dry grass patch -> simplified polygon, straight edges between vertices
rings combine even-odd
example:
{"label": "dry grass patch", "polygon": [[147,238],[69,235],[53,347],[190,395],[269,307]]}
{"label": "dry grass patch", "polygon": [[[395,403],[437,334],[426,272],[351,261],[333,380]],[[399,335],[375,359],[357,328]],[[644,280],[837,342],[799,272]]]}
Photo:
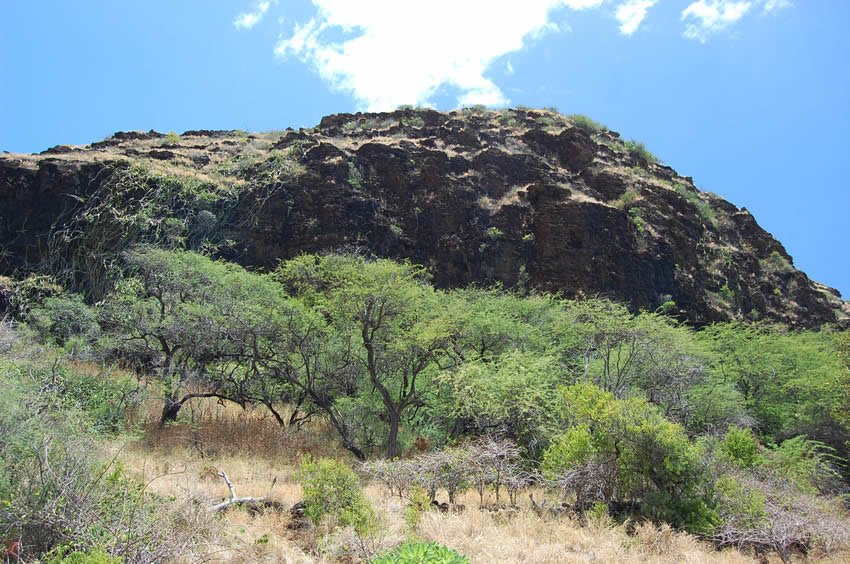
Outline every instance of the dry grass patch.
{"label": "dry grass patch", "polygon": [[420,527],[421,534],[427,538],[445,545],[468,556],[472,562],[535,563],[596,562],[636,562],[679,563],[688,562],[747,563],[756,561],[741,553],[730,550],[719,552],[689,535],[672,531],[669,527],[656,528],[653,524],[639,525],[634,536],[627,534],[628,525],[613,525],[607,522],[591,522],[584,525],[571,518],[543,519],[528,511],[521,511],[510,517],[474,510],[459,514],[429,513],[423,517]]}
{"label": "dry grass patch", "polygon": [[[333,528],[330,522],[308,531],[288,529],[290,507],[304,498],[295,476],[302,453],[350,459],[332,439],[329,430],[316,422],[298,432],[284,430],[261,410],[243,410],[237,406],[204,399],[187,411],[190,421],[158,430],[153,423],[156,410],[152,404],[149,426],[143,439],[115,449],[118,459],[132,476],[148,485],[148,490],[196,510],[186,527],[207,527],[210,532],[203,543],[185,556],[184,562],[366,562],[360,543],[350,529]],[[520,498],[518,508],[491,509],[495,501],[492,491],[486,492],[483,511],[476,491],[467,491],[456,500],[467,508],[459,513],[424,512],[414,532],[405,521],[406,499],[390,496],[384,486],[376,482],[365,484],[363,491],[381,520],[381,531],[365,543],[370,554],[378,554],[415,537],[437,542],[468,556],[473,563],[568,563],[573,562],[664,563],[758,563],[756,556],[731,549],[720,551],[691,535],[649,523],[616,524],[609,519],[588,519],[587,523],[571,516],[538,516],[533,510],[526,491]],[[284,511],[256,514],[237,508],[214,516],[208,508],[228,497],[228,489],[216,472],[223,470],[229,475],[239,496],[264,496],[283,505]],[[543,499],[546,493],[538,488],[531,488],[536,498]],[[847,555],[842,554],[824,562],[843,562]],[[765,562],[780,562],[778,556],[772,555]],[[446,494],[440,490],[438,500],[445,500]],[[200,441],[201,448],[194,447],[194,440]]]}

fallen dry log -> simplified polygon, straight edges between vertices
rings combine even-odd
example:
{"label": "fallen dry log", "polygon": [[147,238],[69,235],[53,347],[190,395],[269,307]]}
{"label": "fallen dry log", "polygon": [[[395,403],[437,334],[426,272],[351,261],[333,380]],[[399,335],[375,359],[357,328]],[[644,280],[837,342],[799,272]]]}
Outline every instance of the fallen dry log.
{"label": "fallen dry log", "polygon": [[[230,499],[224,501],[213,505],[211,509],[215,512],[223,511],[235,506],[245,507],[252,514],[257,514],[267,510],[283,511],[284,507],[280,502],[269,500],[267,496],[251,497],[237,497],[234,487],[225,471],[220,471],[216,474],[224,480],[228,488],[230,495]],[[272,483],[270,490],[275,486],[276,478]]]}

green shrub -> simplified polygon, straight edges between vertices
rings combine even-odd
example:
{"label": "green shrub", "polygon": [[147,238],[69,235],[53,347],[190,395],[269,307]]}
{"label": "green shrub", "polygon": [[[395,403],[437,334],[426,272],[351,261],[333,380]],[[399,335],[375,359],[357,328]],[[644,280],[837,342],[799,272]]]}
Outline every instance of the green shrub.
{"label": "green shrub", "polygon": [[646,223],[642,216],[643,212],[642,208],[638,207],[633,207],[628,210],[628,214],[630,219],[639,233],[645,232],[646,228]]}
{"label": "green shrub", "polygon": [[833,449],[821,442],[808,439],[804,436],[798,436],[782,442],[779,446],[768,450],[763,461],[764,467],[776,475],[793,483],[800,491],[812,494],[831,492],[837,487],[840,480],[840,474],[836,471],[835,466],[843,462],[833,455]]}
{"label": "green shrub", "polygon": [[621,210],[625,209],[628,205],[632,203],[638,199],[639,195],[637,191],[631,188],[629,188],[617,199],[613,201],[613,206]]}
{"label": "green shrub", "polygon": [[724,454],[727,459],[744,468],[752,468],[761,462],[761,458],[759,454],[759,444],[751,430],[742,428],[735,426],[731,426],[727,431],[719,445],[720,451]]}
{"label": "green shrub", "polygon": [[52,276],[38,275],[32,275],[14,284],[14,292],[11,298],[11,311],[14,317],[20,320],[26,318],[31,309],[35,308],[42,304],[47,298],[58,296],[62,294],[63,288]]}
{"label": "green shrub", "polygon": [[544,454],[542,468],[547,475],[568,482],[579,504],[623,502],[640,503],[642,514],[694,532],[709,532],[717,520],[704,493],[706,478],[699,450],[692,445],[682,427],[665,419],[655,406],[640,398],[616,399],[613,394],[587,382],[562,388],[563,412],[571,424],[565,433],[555,437]]}
{"label": "green shrub", "polygon": [[601,123],[599,123],[584,115],[578,114],[573,114],[568,116],[567,116],[572,125],[591,134],[600,132],[609,129]]}
{"label": "green shrub", "polygon": [[422,128],[425,124],[424,119],[420,116],[413,116],[411,117],[405,117],[400,120],[402,124],[407,127]]}
{"label": "green shrub", "polygon": [[401,545],[384,555],[372,559],[370,564],[469,564],[468,558],[445,546],[435,543],[419,542],[421,543],[409,543]]}
{"label": "green shrub", "polygon": [[793,267],[789,261],[777,251],[773,251],[767,258],[759,260],[763,270],[779,273],[792,271]]}
{"label": "green shrub", "polygon": [[735,298],[735,292],[731,288],[727,282],[719,289],[719,294],[722,298],[724,300],[728,302],[733,302]]}
{"label": "green shrub", "polygon": [[701,199],[697,190],[692,189],[686,185],[678,182],[673,185],[674,190],[687,200],[690,203],[697,208],[697,213],[704,222],[713,225],[717,224],[717,214],[708,202]]}
{"label": "green shrub", "polygon": [[659,161],[657,157],[647,149],[643,143],[635,140],[630,140],[623,143],[626,150],[633,159],[640,161],[646,164],[653,164]]}
{"label": "green shrub", "polygon": [[719,546],[751,547],[761,551],[776,550],[783,562],[790,562],[792,552],[801,550],[805,553],[817,551],[825,555],[840,550],[850,542],[846,520],[846,511],[837,500],[831,500],[802,492],[784,479],[737,471],[722,475],[715,481],[714,490],[721,523],[713,533],[713,537]]}
{"label": "green shrub", "polygon": [[664,315],[670,315],[675,313],[677,306],[674,300],[666,300],[656,309],[656,313]]}
{"label": "green shrub", "polygon": [[350,186],[356,189],[360,189],[362,187],[363,177],[362,173],[355,163],[350,161],[348,164],[349,172],[347,180]]}
{"label": "green shrub", "polygon": [[610,518],[610,510],[608,504],[601,501],[596,501],[586,513],[585,515],[588,519],[599,522]]}
{"label": "green shrub", "polygon": [[724,520],[728,523],[734,522],[738,526],[744,529],[753,529],[763,526],[767,520],[766,499],[764,494],[743,484],[739,477],[731,475],[723,475],[715,481],[714,488]]}
{"label": "green shrub", "polygon": [[495,240],[501,238],[504,234],[500,228],[494,226],[489,228],[485,231],[487,238],[491,240]]}
{"label": "green shrub", "polygon": [[297,477],[303,489],[306,514],[315,524],[319,524],[325,516],[333,517],[339,526],[351,526],[360,536],[367,536],[376,531],[378,524],[377,516],[362,492],[356,474],[342,462],[326,458],[315,460],[307,455],[302,461]]}
{"label": "green shrub", "polygon": [[423,487],[415,486],[411,489],[409,496],[409,503],[404,512],[404,520],[408,527],[413,531],[415,531],[421,519],[422,514],[429,510],[431,498]]}
{"label": "green shrub", "polygon": [[85,304],[81,296],[77,295],[62,295],[47,298],[39,305],[33,307],[28,316],[28,321],[36,330],[44,341],[55,341],[58,345],[62,346],[73,337],[78,337],[85,341],[94,341],[100,332],[96,314],[93,309]]}
{"label": "green shrub", "polygon": [[58,550],[53,554],[47,556],[45,560],[45,564],[120,564],[124,562],[123,558],[111,556],[101,549],[94,549],[86,551],[77,551],[67,552],[67,550]]}
{"label": "green shrub", "polygon": [[[87,418],[80,410],[66,403],[53,386],[32,378],[35,367],[10,364],[0,367],[0,386],[4,391],[4,400],[0,405],[0,538],[20,538],[34,561],[44,556],[51,562],[116,562],[118,557],[135,562],[170,561],[190,542],[193,534],[181,530],[185,543],[181,544],[173,527],[174,513],[164,500],[154,500],[144,493],[140,484],[126,477],[119,466],[102,462],[96,438],[90,434]],[[107,553],[116,557],[109,561]]]}

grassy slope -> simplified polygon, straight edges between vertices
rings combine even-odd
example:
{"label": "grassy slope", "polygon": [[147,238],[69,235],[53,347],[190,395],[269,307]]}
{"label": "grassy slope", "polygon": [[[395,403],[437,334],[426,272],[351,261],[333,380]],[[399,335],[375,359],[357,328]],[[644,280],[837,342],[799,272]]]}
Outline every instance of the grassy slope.
{"label": "grassy slope", "polygon": [[[130,473],[149,485],[151,491],[167,496],[176,496],[178,501],[197,500],[202,507],[227,498],[227,487],[215,472],[226,470],[240,496],[269,496],[288,507],[301,500],[301,491],[293,476],[301,453],[341,457],[345,455],[333,445],[334,440],[322,427],[306,429],[296,434],[282,433],[274,422],[260,412],[242,411],[239,407],[198,402],[190,415],[194,423],[182,424],[160,431],[150,424],[142,439],[122,447],[118,456]],[[582,523],[570,518],[542,518],[533,513],[528,497],[522,496],[519,511],[480,511],[477,493],[471,491],[460,498],[467,510],[458,514],[425,513],[417,531],[420,537],[438,542],[469,556],[472,562],[671,562],[756,562],[755,557],[731,549],[719,552],[692,536],[647,524],[635,526],[598,522]],[[307,532],[288,530],[289,513],[272,513],[253,517],[243,510],[229,511],[221,522],[210,518],[207,525],[218,532],[194,554],[186,555],[187,561],[232,562],[338,562],[350,537],[337,532],[322,540],[323,528]],[[404,541],[408,535],[403,516],[405,503],[376,484],[366,484],[365,493],[381,515],[385,530],[370,547],[379,551]],[[842,553],[828,561],[844,562],[850,555]],[[324,546],[324,554],[317,553],[316,546]]]}

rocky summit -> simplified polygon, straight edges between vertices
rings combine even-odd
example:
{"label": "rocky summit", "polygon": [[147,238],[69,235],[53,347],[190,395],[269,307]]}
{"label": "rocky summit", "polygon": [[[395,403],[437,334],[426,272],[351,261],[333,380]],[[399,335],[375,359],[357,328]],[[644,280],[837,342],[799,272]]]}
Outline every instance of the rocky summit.
{"label": "rocky summit", "polygon": [[0,155],[0,274],[18,278],[40,273],[98,300],[118,276],[125,248],[141,243],[200,250],[257,269],[270,269],[280,260],[308,252],[350,251],[408,260],[428,266],[439,287],[500,284],[504,287],[558,292],[567,297],[602,296],[629,303],[634,309],[661,309],[697,326],[720,320],[769,320],[803,328],[848,321],[850,310],[837,291],[813,281],[796,268],[782,244],[759,226],[751,214],[718,196],[699,190],[691,179],[658,162],[647,149],[586,118],[533,109],[438,111],[404,108],[390,113],[337,114],[323,118],[315,128],[252,134],[240,131],[122,132],[85,147],[57,146],[39,155]]}

